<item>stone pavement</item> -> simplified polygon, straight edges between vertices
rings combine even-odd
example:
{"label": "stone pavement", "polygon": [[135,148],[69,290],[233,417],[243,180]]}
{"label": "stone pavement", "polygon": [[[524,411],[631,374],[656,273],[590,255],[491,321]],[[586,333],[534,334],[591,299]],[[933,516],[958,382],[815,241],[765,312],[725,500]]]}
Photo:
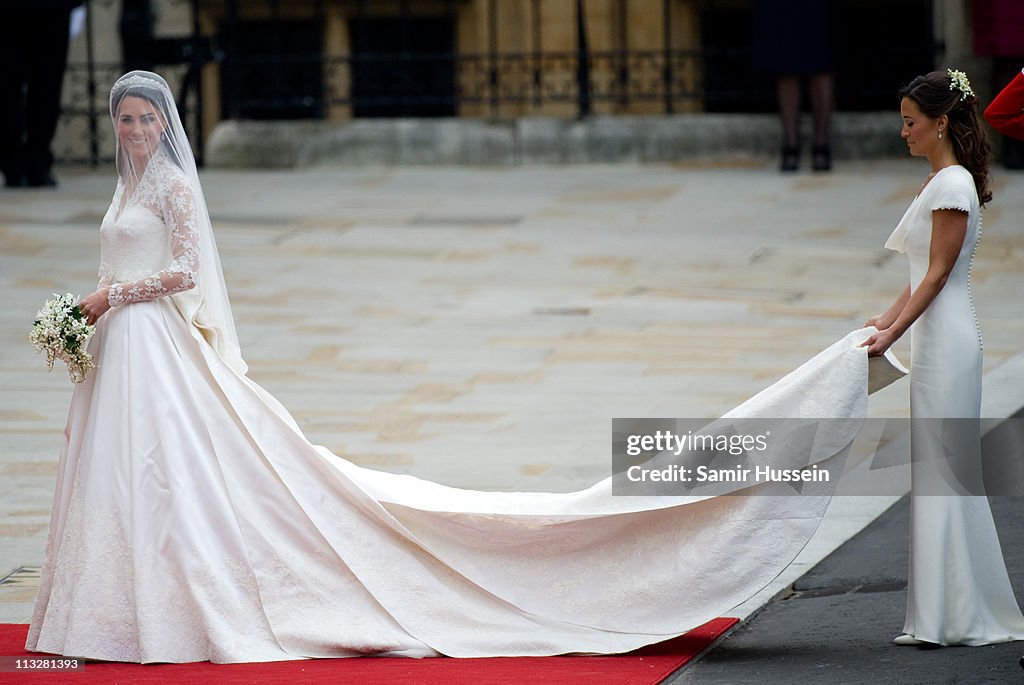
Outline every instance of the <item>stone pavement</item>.
{"label": "stone pavement", "polygon": [[[567,491],[587,486],[610,473],[610,418],[620,416],[715,417],[746,399],[888,305],[906,282],[904,258],[881,247],[928,171],[921,160],[844,163],[832,174],[783,176],[759,164],[478,168],[385,168],[280,172],[209,171],[203,179],[250,375],[288,406],[311,439],[362,465],[479,489]],[[71,387],[62,368],[49,375],[25,339],[34,312],[52,292],[90,293],[96,282],[99,222],[110,200],[112,173],[63,171],[59,190],[0,193],[0,280],[6,300],[0,319],[0,575],[27,568],[0,586],[0,622],[28,621],[36,588],[32,569],[41,563],[59,448]],[[1016,217],[1024,216],[1024,176],[999,170],[974,270],[974,292],[985,340],[986,414],[1004,417],[1024,405],[1024,297],[1024,243]],[[790,570],[735,614],[748,617],[897,500],[898,496],[836,497],[818,535]],[[899,382],[872,397],[871,416],[906,416],[908,384]],[[877,632],[894,631],[899,626],[887,619]],[[894,349],[906,361],[908,340]]]}

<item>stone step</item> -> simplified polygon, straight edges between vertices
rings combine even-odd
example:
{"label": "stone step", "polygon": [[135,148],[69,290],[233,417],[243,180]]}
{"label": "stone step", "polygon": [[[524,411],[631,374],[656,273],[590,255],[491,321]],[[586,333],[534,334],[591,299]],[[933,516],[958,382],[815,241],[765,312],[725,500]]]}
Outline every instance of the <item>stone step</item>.
{"label": "stone step", "polygon": [[[771,159],[779,154],[782,133],[777,115],[770,114],[683,114],[655,116],[594,116],[579,120],[545,117],[531,117],[502,121],[463,118],[451,119],[361,119],[344,122],[322,121],[263,121],[235,120],[221,122],[212,134],[207,151],[207,165],[216,168],[298,168],[320,166],[411,165],[465,165],[506,166],[543,164],[679,162],[710,160],[739,162]],[[835,159],[874,159],[906,156],[906,147],[899,135],[900,119],[897,111],[836,113],[832,125],[833,150]],[[805,118],[803,140],[811,140],[810,121]],[[805,150],[804,163],[809,163],[809,151]]]}

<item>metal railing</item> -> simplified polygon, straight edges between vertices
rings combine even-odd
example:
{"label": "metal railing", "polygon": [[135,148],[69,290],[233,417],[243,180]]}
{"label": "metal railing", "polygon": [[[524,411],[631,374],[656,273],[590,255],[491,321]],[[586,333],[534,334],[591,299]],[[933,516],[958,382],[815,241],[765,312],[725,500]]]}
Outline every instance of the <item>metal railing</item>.
{"label": "metal railing", "polygon": [[[137,30],[136,46],[124,45],[122,62],[99,61],[96,57],[96,43],[102,39],[107,40],[118,35],[118,28],[111,26],[98,27],[94,16],[97,9],[106,10],[108,15],[119,3],[115,0],[85,0],[86,13],[84,27],[85,59],[69,61],[65,73],[56,157],[60,163],[97,165],[113,163],[113,133],[108,110],[109,89],[116,79],[128,70],[138,68],[159,71],[173,88],[183,123],[194,146],[198,162],[202,164],[203,154],[201,66],[213,58],[209,39],[200,34],[198,22],[198,0],[160,0],[167,5],[191,5],[192,34],[175,38],[156,38],[144,30]],[[119,0],[124,7],[129,0]]]}
{"label": "metal railing", "polygon": [[[709,94],[702,83],[703,63],[716,57],[706,52],[677,50],[672,52],[635,50],[589,53],[582,68],[576,52],[476,54],[300,56],[256,55],[235,62],[236,82],[246,82],[245,72],[260,74],[256,88],[236,88],[231,97],[233,115],[242,118],[290,118],[292,113],[305,110],[314,118],[330,106],[347,106],[355,112],[386,112],[385,116],[464,116],[466,106],[478,106],[475,112],[481,116],[499,116],[505,106],[515,106],[523,113],[553,104],[574,105],[576,117],[592,113],[595,104],[606,103],[624,106],[641,102],[657,104],[664,113],[675,113],[685,101],[702,102],[709,97],[728,98],[738,90]],[[321,73],[324,87],[317,92],[288,92],[300,74]],[[581,89],[577,75],[582,69],[588,73],[587,86]],[[361,78],[373,81],[372,88],[360,83]],[[762,97],[770,96],[770,88],[763,88]],[[742,93],[748,98],[752,91],[748,87]]]}

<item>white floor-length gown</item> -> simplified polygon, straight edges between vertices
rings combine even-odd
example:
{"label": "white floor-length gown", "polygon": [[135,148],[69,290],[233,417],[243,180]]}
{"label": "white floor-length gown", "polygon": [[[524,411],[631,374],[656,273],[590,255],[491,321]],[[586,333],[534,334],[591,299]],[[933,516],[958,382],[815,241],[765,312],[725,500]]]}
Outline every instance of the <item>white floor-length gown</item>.
{"label": "white floor-length gown", "polygon": [[[488,493],[462,490],[358,467],[309,442],[281,404],[225,360],[166,293],[169,280],[149,277],[171,262],[188,283],[196,257],[188,201],[167,199],[166,187],[182,174],[157,154],[129,198],[120,186],[101,226],[103,283],[140,281],[117,294],[132,301],[102,315],[89,348],[99,367],[73,390],[39,589],[26,649],[96,659],[138,662],[241,662],[371,654],[479,656],[622,652],[678,635],[729,611],[768,584],[801,551],[825,512],[829,491],[792,496],[789,484],[755,486],[761,496],[689,497],[612,497],[610,479],[570,494]],[[863,418],[867,412],[868,368],[863,331],[853,332],[731,413],[750,417]],[[815,443],[811,460],[820,461],[849,447],[860,424]]]}
{"label": "white floor-length gown", "polygon": [[[908,255],[911,287],[916,288],[928,270],[933,210],[952,209],[968,212],[968,225],[961,251],[944,287],[912,326],[910,383],[912,428],[911,442],[912,462],[911,539],[907,612],[904,633],[935,644],[979,645],[1024,639],[1024,620],[1011,587],[987,498],[977,494],[977,480],[969,473],[980,468],[980,434],[975,421],[980,415],[982,356],[981,338],[970,290],[971,265],[980,234],[981,212],[973,178],[963,166],[955,165],[941,169],[914,200],[885,246]],[[945,458],[944,452],[952,443],[963,451]]]}

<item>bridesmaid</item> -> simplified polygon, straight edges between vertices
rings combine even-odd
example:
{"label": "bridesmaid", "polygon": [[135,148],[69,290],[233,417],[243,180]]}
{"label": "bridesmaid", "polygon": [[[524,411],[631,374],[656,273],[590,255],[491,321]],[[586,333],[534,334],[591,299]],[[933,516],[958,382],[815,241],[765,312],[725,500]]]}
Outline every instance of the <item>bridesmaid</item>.
{"label": "bridesmaid", "polygon": [[979,115],[977,101],[964,72],[949,70],[917,77],[901,91],[902,135],[912,156],[926,157],[932,170],[885,246],[908,255],[911,282],[888,310],[866,322],[879,331],[862,343],[871,355],[883,354],[904,332],[911,331],[911,509],[910,560],[905,633],[894,640],[898,645],[981,645],[1024,639],[1024,619],[1013,595],[988,502],[980,486],[981,339],[970,289],[970,268],[980,231],[981,207],[993,197],[989,189],[990,147]]}

